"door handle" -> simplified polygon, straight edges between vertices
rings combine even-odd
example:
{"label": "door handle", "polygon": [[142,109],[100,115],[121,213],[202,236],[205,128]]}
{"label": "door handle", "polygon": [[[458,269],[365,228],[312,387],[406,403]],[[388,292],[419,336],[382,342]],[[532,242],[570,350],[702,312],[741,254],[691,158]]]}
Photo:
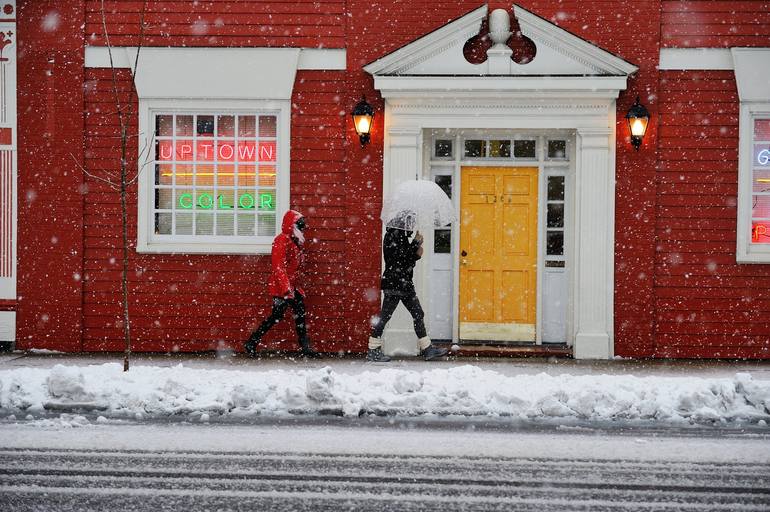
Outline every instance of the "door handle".
{"label": "door handle", "polygon": [[461,251],[461,256],[465,257],[466,255],[467,257],[467,252],[464,250]]}

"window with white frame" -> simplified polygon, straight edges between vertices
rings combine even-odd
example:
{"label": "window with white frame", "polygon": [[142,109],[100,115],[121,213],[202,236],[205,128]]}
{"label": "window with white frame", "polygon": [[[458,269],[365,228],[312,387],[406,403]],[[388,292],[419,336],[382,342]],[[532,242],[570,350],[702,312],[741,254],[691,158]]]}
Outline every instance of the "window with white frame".
{"label": "window with white frame", "polygon": [[258,253],[269,252],[270,245],[280,226],[280,215],[287,209],[288,183],[285,143],[280,110],[238,111],[178,110],[150,109],[147,114],[147,121],[152,131],[153,153],[143,172],[148,175],[140,181],[140,228],[138,250],[145,252]]}
{"label": "window with white frame", "polygon": [[763,107],[753,105],[749,106],[743,105],[740,132],[739,204],[738,215],[738,245],[737,258],[738,262],[770,263],[770,108],[770,104]]}

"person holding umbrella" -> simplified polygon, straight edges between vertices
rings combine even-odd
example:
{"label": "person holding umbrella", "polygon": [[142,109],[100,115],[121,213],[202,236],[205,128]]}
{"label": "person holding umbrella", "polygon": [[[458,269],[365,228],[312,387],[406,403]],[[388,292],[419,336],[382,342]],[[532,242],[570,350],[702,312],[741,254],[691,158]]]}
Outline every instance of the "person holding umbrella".
{"label": "person holding umbrella", "polygon": [[245,353],[252,358],[257,356],[256,348],[264,334],[282,319],[287,309],[292,307],[301,355],[310,358],[319,358],[320,354],[310,347],[306,329],[304,300],[305,292],[297,283],[304,259],[304,232],[307,226],[305,218],[302,214],[294,210],[288,210],[283,218],[281,233],[274,238],[271,254],[272,271],[269,282],[269,291],[273,298],[271,314],[250,336],[244,345]]}
{"label": "person holding umbrella", "polygon": [[[434,346],[427,334],[424,322],[424,314],[417,296],[413,282],[413,270],[417,261],[421,258],[423,251],[422,245],[423,237],[418,231],[411,241],[412,231],[387,226],[383,244],[383,251],[385,263],[385,269],[381,279],[381,286],[384,296],[378,321],[372,329],[368,344],[367,360],[373,362],[387,362],[391,359],[383,353],[381,336],[400,301],[407,308],[413,319],[415,332],[418,338],[420,353],[426,360],[432,360],[445,356],[449,351]],[[406,212],[402,215],[407,218],[410,214]]]}

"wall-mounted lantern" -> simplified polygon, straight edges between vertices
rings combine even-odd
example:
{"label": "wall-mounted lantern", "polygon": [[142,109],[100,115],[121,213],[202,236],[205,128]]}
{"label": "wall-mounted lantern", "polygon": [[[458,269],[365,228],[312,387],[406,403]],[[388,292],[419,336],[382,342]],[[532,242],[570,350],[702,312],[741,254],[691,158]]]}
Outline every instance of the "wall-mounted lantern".
{"label": "wall-mounted lantern", "polygon": [[627,120],[631,134],[631,142],[637,151],[638,151],[646,131],[650,117],[649,111],[640,103],[639,95],[636,100],[627,113],[625,117]]}
{"label": "wall-mounted lantern", "polygon": [[358,134],[362,147],[370,141],[370,133],[373,121],[374,114],[374,110],[372,106],[366,102],[365,97],[362,97],[362,100],[355,105],[351,114],[352,116],[356,132]]}

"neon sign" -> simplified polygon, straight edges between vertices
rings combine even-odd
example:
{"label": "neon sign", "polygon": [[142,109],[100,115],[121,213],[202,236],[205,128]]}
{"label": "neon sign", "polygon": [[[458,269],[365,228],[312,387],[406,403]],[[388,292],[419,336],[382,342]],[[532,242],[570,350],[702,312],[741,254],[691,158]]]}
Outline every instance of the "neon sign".
{"label": "neon sign", "polygon": [[770,243],[770,230],[768,225],[763,223],[753,222],[751,230],[751,239],[752,243]]}
{"label": "neon sign", "polygon": [[205,141],[198,140],[195,144],[191,141],[175,141],[163,140],[158,142],[159,160],[164,161],[191,161],[195,160],[202,161],[232,162],[237,160],[241,162],[250,161],[272,162],[276,161],[276,141],[262,141],[258,143],[253,141],[239,141],[236,146],[235,142],[219,141]]}
{"label": "neon sign", "polygon": [[770,150],[766,149],[763,149],[757,153],[757,163],[762,166],[767,165],[770,163]]}
{"label": "neon sign", "polygon": [[[196,204],[199,209],[210,209],[214,208],[215,202],[213,195],[208,193],[202,193],[197,196],[197,202],[191,193],[184,193],[179,196],[178,204],[181,209],[193,209]],[[249,193],[244,193],[239,196],[237,202],[237,208],[242,209],[255,209],[257,202],[254,196]],[[258,210],[274,210],[275,207],[273,203],[274,198],[272,194],[262,192],[259,196]],[[216,202],[219,209],[234,209],[234,204],[227,204],[225,196],[219,195]]]}

